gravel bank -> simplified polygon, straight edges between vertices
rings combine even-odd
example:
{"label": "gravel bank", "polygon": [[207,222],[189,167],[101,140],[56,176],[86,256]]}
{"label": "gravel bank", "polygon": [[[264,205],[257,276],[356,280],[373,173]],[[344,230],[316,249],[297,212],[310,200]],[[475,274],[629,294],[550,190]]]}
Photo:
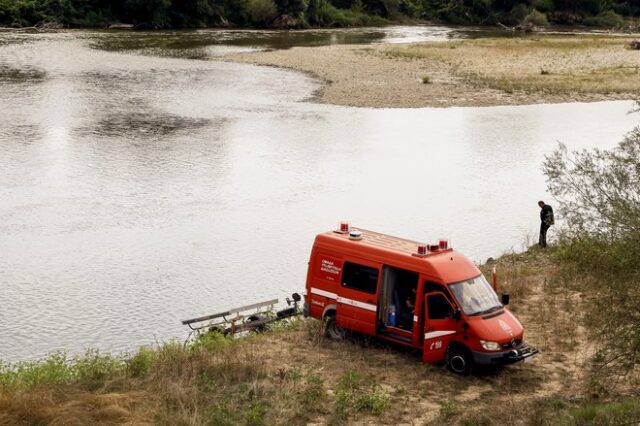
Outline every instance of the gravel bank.
{"label": "gravel bank", "polygon": [[[640,64],[640,52],[625,49],[626,38],[617,37],[614,42],[578,48],[575,43],[560,47],[553,45],[530,46],[520,39],[495,39],[495,47],[490,40],[424,44],[420,45],[337,45],[318,47],[298,47],[290,49],[225,56],[227,61],[282,67],[308,73],[326,82],[322,89],[314,95],[312,101],[338,105],[383,108],[479,106],[596,101],[638,98],[640,91],[640,75],[609,75],[601,69],[604,60],[612,71],[619,66],[632,68]],[[629,77],[629,84],[613,88],[600,84],[609,77],[617,79]],[[557,73],[553,69],[540,76],[547,63],[564,63]],[[600,77],[597,84],[581,75],[593,76],[594,72]],[[563,85],[557,82],[571,82],[580,79],[579,86]],[[487,69],[487,63],[496,73]],[[428,84],[422,81],[428,75]]]}

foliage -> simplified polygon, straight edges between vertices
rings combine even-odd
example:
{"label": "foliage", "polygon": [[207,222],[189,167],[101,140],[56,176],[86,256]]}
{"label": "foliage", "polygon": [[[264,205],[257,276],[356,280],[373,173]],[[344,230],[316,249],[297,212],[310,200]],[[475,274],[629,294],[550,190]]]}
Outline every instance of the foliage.
{"label": "foliage", "polygon": [[563,145],[546,158],[543,167],[549,190],[561,203],[561,216],[566,217],[566,228],[557,251],[558,256],[573,263],[582,274],[592,278],[590,288],[581,288],[589,297],[589,311],[586,317],[597,346],[593,360],[593,390],[595,394],[601,393],[601,384],[613,385],[640,364],[640,267],[637,260],[640,256],[640,127],[636,127],[616,148],[609,150],[594,149],[570,153]]}
{"label": "foliage", "polygon": [[365,412],[373,414],[379,414],[385,411],[390,405],[390,396],[375,384],[367,388],[362,386],[362,378],[355,370],[348,370],[338,381],[335,392],[335,406],[336,414],[343,417],[350,411]]}
{"label": "foliage", "polygon": [[0,391],[27,390],[46,385],[63,385],[78,381],[85,383],[88,387],[116,373],[124,371],[125,364],[122,359],[100,354],[96,351],[90,350],[85,355],[72,358],[63,353],[55,353],[40,361],[27,361],[18,363],[14,365],[0,364]]}
{"label": "foliage", "polygon": [[569,412],[573,420],[572,424],[579,426],[594,425],[627,425],[636,424],[640,418],[640,401],[636,400],[627,400],[623,401],[603,404],[589,403],[578,407],[572,408]]}
{"label": "foliage", "polygon": [[543,167],[547,180],[549,190],[563,204],[563,216],[567,219],[571,230],[580,234],[584,232],[597,236],[607,236],[614,239],[629,235],[640,236],[640,126],[631,131],[616,149],[608,151],[598,149],[569,153],[566,146],[562,145],[550,155],[546,157]]}
{"label": "foliage", "polygon": [[534,9],[526,16],[525,15],[524,22],[526,23],[530,23],[537,26],[544,26],[548,25],[548,21],[546,15]]}
{"label": "foliage", "polygon": [[612,28],[617,28],[621,27],[626,23],[623,17],[612,11],[605,11],[593,17],[588,17],[584,19],[584,24],[592,26]]}
{"label": "foliage", "polygon": [[0,0],[0,25],[19,26],[30,26],[44,22],[55,22],[67,26],[104,27],[117,22],[134,24],[139,28],[190,28],[223,26],[276,25],[278,16],[292,17],[300,22],[324,26],[378,25],[385,23],[384,19],[400,19],[404,16],[420,19],[434,20],[455,24],[494,24],[498,22],[514,24],[526,19],[540,26],[546,18],[559,23],[585,23],[589,25],[609,27],[621,27],[625,22],[624,17],[640,17],[640,2],[629,0],[434,0],[272,0],[277,10],[274,14],[271,2],[264,0],[53,0]]}

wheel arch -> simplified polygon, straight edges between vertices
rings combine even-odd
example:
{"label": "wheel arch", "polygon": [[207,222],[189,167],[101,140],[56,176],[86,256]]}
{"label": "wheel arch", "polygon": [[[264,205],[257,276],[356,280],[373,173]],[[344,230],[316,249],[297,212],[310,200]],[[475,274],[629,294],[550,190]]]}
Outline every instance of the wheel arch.
{"label": "wheel arch", "polygon": [[462,351],[467,352],[470,356],[471,354],[471,350],[463,343],[455,340],[448,343],[447,352],[451,350],[452,349],[458,349]]}
{"label": "wheel arch", "polygon": [[332,315],[336,315],[337,309],[337,305],[333,304],[330,304],[325,307],[322,314],[322,318],[323,320],[327,318],[328,316]]}

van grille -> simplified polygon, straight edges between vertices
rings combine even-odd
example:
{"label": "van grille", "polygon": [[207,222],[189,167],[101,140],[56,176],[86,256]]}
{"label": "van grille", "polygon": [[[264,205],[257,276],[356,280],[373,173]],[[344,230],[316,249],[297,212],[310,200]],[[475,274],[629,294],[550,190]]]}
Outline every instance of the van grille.
{"label": "van grille", "polygon": [[508,349],[515,348],[521,345],[522,341],[522,339],[512,339],[511,341],[503,344],[500,346],[504,349]]}

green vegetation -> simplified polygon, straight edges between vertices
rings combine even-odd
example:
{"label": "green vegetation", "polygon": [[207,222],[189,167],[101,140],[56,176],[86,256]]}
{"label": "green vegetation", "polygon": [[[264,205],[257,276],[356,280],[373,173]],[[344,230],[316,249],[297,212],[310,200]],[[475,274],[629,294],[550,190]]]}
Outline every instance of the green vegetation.
{"label": "green vegetation", "polygon": [[582,24],[615,28],[619,28],[629,24],[632,18],[640,16],[640,4],[632,0],[592,0],[584,1],[562,0],[319,0],[87,0],[0,0],[0,25],[16,27],[52,23],[73,27],[104,27],[116,23],[132,24],[139,28],[249,27],[303,28],[310,26],[333,26],[378,25],[386,22],[410,19],[428,20],[456,24],[508,24],[529,23],[536,25],[544,25],[548,22],[560,24]]}
{"label": "green vegetation", "polygon": [[550,191],[558,200],[556,217],[565,221],[560,239],[547,249],[533,248],[524,253],[506,255],[481,268],[486,275],[494,265],[498,270],[500,288],[512,294],[510,308],[526,326],[525,340],[539,347],[543,354],[531,363],[513,365],[504,369],[480,371],[469,377],[456,376],[437,366],[421,366],[419,355],[357,336],[338,342],[324,339],[321,321],[301,319],[278,324],[268,332],[235,340],[212,332],[187,345],[168,343],[157,348],[143,348],[133,355],[107,356],[92,350],[77,358],[58,353],[44,359],[8,365],[0,363],[0,425],[73,424],[247,425],[360,424],[384,424],[572,426],[630,425],[640,421],[640,175],[640,127],[632,131],[615,149],[569,152],[564,146],[547,156],[543,167]]}
{"label": "green vegetation", "polygon": [[628,375],[633,373],[640,363],[640,248],[640,127],[635,127],[615,149],[609,151],[596,149],[591,151],[570,152],[563,146],[547,157],[544,164],[549,190],[561,202],[561,216],[566,217],[566,227],[559,243],[557,254],[567,270],[582,274],[587,278],[580,283],[588,285],[581,290],[588,294],[587,319],[593,339],[597,343],[592,360],[592,384],[595,392],[600,392],[625,381]]}

